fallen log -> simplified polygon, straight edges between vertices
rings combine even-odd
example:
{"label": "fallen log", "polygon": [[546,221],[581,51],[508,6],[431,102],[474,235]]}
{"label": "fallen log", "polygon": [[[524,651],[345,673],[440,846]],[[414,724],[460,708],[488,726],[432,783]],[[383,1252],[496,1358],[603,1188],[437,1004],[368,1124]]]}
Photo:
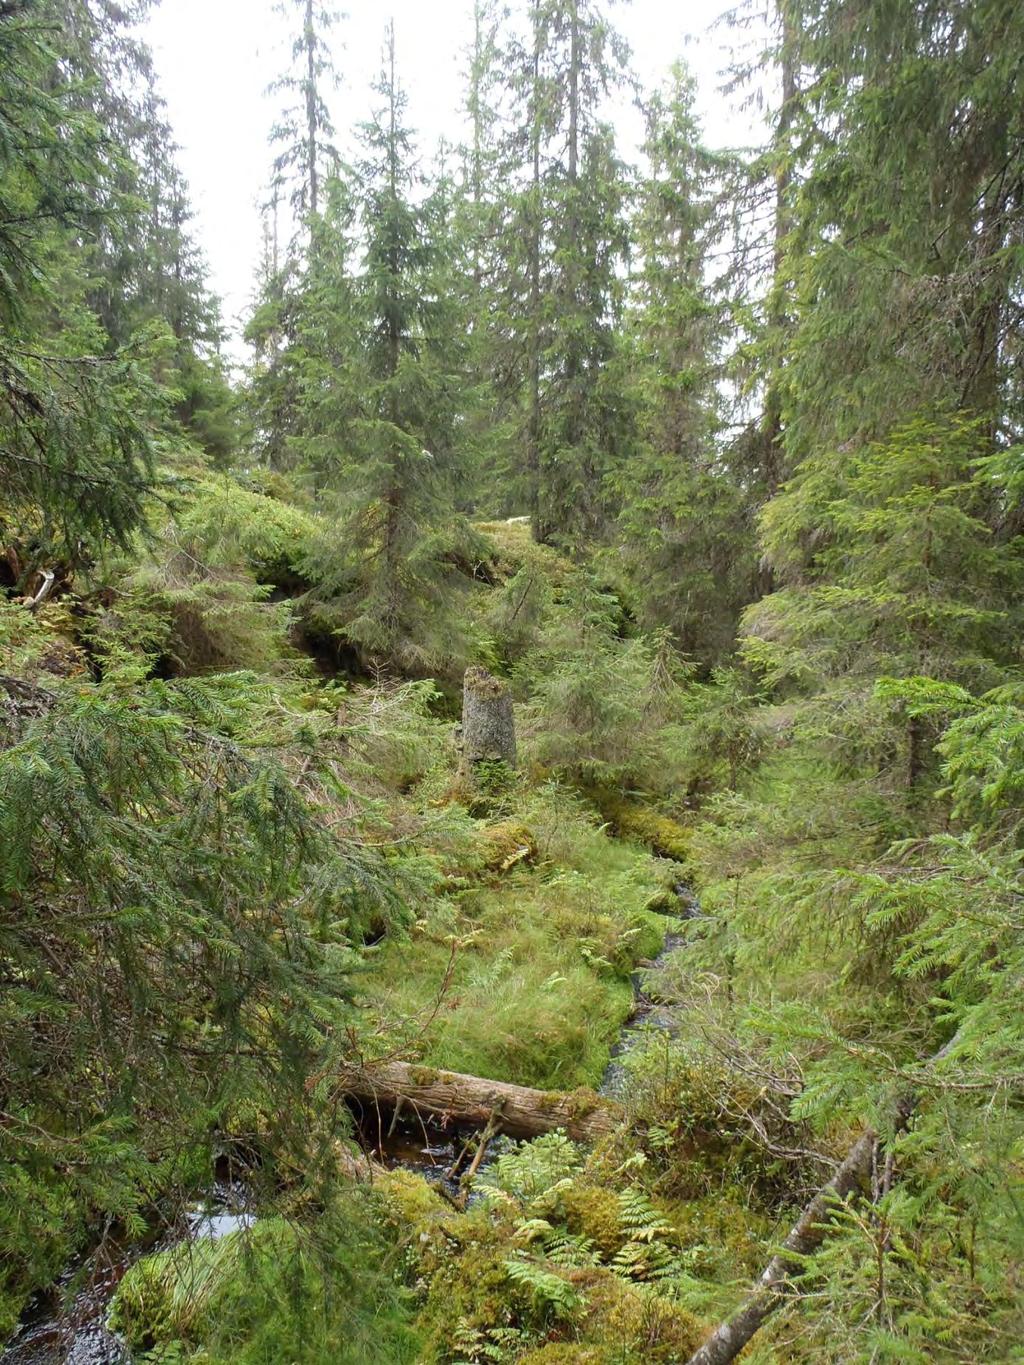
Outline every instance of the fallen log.
{"label": "fallen log", "polygon": [[[732,1316],[721,1324],[690,1358],[686,1365],[730,1365],[763,1324],[786,1301],[790,1274],[799,1269],[801,1260],[819,1247],[831,1231],[837,1201],[844,1201],[865,1185],[877,1152],[879,1140],[873,1129],[865,1130],[850,1149],[831,1180],[810,1201],[744,1301]],[[892,1139],[907,1129],[916,1108],[917,1095],[910,1091],[896,1099],[893,1114]],[[927,1061],[928,1067],[944,1059],[956,1048],[961,1035],[959,1031]],[[886,1181],[886,1189],[891,1183],[891,1148]]]}
{"label": "fallen log", "polygon": [[870,1169],[876,1141],[876,1133],[867,1129],[852,1147],[830,1182],[819,1191],[805,1208],[782,1244],[780,1252],[773,1257],[741,1307],[715,1330],[711,1337],[691,1356],[688,1365],[727,1365],[732,1362],[765,1321],[783,1302],[788,1287],[788,1277],[799,1261],[817,1248],[825,1238],[831,1221],[835,1200],[844,1200],[863,1184]]}
{"label": "fallen log", "polygon": [[560,1128],[576,1141],[591,1142],[612,1132],[622,1120],[622,1107],[586,1088],[567,1093],[530,1088],[454,1072],[400,1062],[385,1062],[345,1068],[336,1075],[338,1094],[389,1111],[400,1104],[405,1112],[428,1116],[442,1124],[484,1127],[494,1120],[498,1130],[514,1137],[532,1137]]}

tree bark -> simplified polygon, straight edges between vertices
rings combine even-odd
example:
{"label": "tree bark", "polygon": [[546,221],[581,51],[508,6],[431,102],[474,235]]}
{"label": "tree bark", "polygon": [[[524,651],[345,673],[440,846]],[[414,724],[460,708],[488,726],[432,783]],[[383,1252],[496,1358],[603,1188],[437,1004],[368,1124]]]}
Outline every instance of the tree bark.
{"label": "tree bark", "polygon": [[592,1142],[612,1132],[622,1120],[622,1110],[617,1104],[586,1090],[569,1093],[533,1089],[469,1075],[398,1062],[346,1067],[337,1076],[338,1090],[347,1097],[389,1110],[401,1102],[405,1110],[448,1123],[481,1127],[493,1124],[494,1129],[515,1137],[532,1137],[561,1128],[575,1141]]}
{"label": "tree bark", "polygon": [[[776,171],[776,194],[773,242],[773,276],[767,304],[767,320],[772,350],[761,425],[765,495],[769,499],[775,496],[783,476],[783,441],[779,353],[787,326],[788,282],[785,278],[785,240],[792,227],[791,190],[793,177],[791,135],[798,95],[797,25],[791,0],[776,0],[776,8],[781,27],[781,65],[782,97],[775,137]],[[774,589],[771,571],[767,568],[762,573],[761,594],[766,595]]]}
{"label": "tree bark", "polygon": [[544,37],[538,0],[534,0],[532,8],[533,40],[534,44],[530,106],[531,189],[530,193],[529,258],[530,293],[529,298],[529,413],[526,438],[526,460],[529,502],[534,539],[540,543],[546,541],[548,530],[542,511],[540,442],[541,438],[541,400],[540,385],[541,363],[541,242],[543,227],[541,172],[542,111],[540,79]]}
{"label": "tree bark", "polygon": [[844,1199],[864,1184],[870,1170],[877,1135],[868,1129],[853,1146],[831,1181],[823,1187],[805,1208],[783,1243],[781,1251],[773,1257],[745,1302],[690,1358],[688,1365],[726,1365],[734,1359],[784,1299],[788,1274],[795,1266],[794,1257],[804,1257],[817,1248],[825,1238],[831,1218],[830,1201],[835,1198]]}
{"label": "tree bark", "polygon": [[486,762],[504,762],[511,771],[515,769],[517,762],[516,733],[512,698],[507,685],[484,669],[474,666],[466,670],[464,681],[462,732],[463,751],[462,772],[470,777],[478,764]]}

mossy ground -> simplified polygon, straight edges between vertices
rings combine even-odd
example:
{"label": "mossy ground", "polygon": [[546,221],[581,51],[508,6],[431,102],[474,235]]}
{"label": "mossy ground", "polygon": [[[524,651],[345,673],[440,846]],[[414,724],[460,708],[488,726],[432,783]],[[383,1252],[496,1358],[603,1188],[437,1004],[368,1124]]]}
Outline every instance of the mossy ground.
{"label": "mossy ground", "polygon": [[[615,841],[567,795],[548,789],[530,795],[512,819],[481,825],[478,843],[481,872],[468,867],[459,887],[407,936],[381,944],[361,982],[362,997],[390,1043],[394,1031],[411,1033],[423,1063],[526,1085],[562,1090],[599,1083],[613,1042],[632,1007],[631,969],[657,952],[664,938],[665,920],[644,908],[665,889],[666,867],[640,848]],[[430,1024],[416,1039],[417,1026]]]}

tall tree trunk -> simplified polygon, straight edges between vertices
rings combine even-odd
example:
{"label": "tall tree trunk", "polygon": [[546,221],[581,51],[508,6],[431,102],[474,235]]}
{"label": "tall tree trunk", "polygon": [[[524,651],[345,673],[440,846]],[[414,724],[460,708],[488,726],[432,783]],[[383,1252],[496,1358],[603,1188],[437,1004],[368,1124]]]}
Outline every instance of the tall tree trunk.
{"label": "tall tree trunk", "polygon": [[[578,312],[581,302],[580,272],[581,253],[579,209],[580,83],[582,54],[578,0],[572,0],[571,10],[569,78],[569,121],[567,170],[568,200],[566,220],[569,249],[565,254],[565,303],[573,316]],[[580,340],[575,329],[565,355],[565,373],[569,402],[568,419],[565,434],[566,444],[574,453],[581,450],[583,433],[580,350]],[[579,478],[579,486],[589,490],[592,482],[592,470],[583,469]],[[586,519],[588,508],[584,506],[579,509],[581,519]]]}
{"label": "tall tree trunk", "polygon": [[791,228],[790,197],[793,176],[789,136],[795,114],[798,91],[798,31],[791,0],[777,0],[779,18],[781,23],[781,65],[782,99],[775,139],[776,166],[775,175],[776,182],[773,257],[773,278],[767,313],[767,323],[773,351],[765,395],[765,406],[762,421],[763,451],[763,469],[767,498],[773,497],[781,481],[783,463],[781,401],[779,373],[781,338],[787,326],[786,283],[784,278],[785,240]]}
{"label": "tall tree trunk", "polygon": [[317,157],[317,94],[315,56],[315,38],[313,0],[306,0],[304,39],[306,48],[307,67],[306,88],[307,151],[309,184],[309,205],[311,217],[318,213],[319,193]]}
{"label": "tall tree trunk", "polygon": [[474,211],[473,226],[473,278],[475,290],[479,290],[482,278],[482,271],[480,247],[480,217],[483,195],[482,157],[483,153],[483,82],[486,60],[483,33],[483,12],[484,0],[474,0],[474,36],[468,100],[469,111],[472,125],[472,144],[470,174],[472,202]]}
{"label": "tall tree trunk", "polygon": [[541,462],[540,457],[541,423],[540,374],[541,360],[541,290],[540,285],[542,225],[543,221],[541,186],[542,99],[540,81],[543,40],[540,0],[534,0],[532,13],[534,29],[534,39],[530,130],[532,169],[531,177],[529,271],[530,276],[529,369],[529,410],[526,459],[530,510],[534,538],[539,542],[544,541],[549,533],[541,512]]}

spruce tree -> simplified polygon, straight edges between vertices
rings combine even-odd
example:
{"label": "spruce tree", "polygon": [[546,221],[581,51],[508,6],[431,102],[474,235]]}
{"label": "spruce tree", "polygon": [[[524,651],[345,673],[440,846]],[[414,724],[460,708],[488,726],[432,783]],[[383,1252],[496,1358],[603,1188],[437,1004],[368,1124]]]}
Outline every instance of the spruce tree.
{"label": "spruce tree", "polygon": [[670,628],[683,649],[704,659],[721,659],[732,646],[737,618],[753,590],[752,507],[722,435],[724,399],[721,392],[727,313],[710,280],[710,255],[721,239],[715,212],[725,161],[705,149],[693,110],[694,85],[683,67],[676,65],[666,89],[649,100],[644,154],[650,170],[640,186],[632,237],[638,267],[632,282],[629,327],[632,409],[638,436],[635,453],[613,480],[620,501],[621,553],[644,626]]}
{"label": "spruce tree", "polygon": [[323,184],[335,168],[339,156],[333,143],[334,131],[327,97],[340,81],[331,56],[330,36],[341,15],[323,0],[278,0],[277,13],[299,25],[292,39],[292,67],[270,86],[271,93],[285,95],[287,102],[271,132],[271,142],[279,148],[274,161],[274,189],[288,189],[291,206],[299,224],[316,217],[321,208]]}
{"label": "spruce tree", "polygon": [[805,74],[793,126],[805,167],[800,195],[792,206],[784,272],[795,284],[795,307],[782,382],[787,461],[796,478],[784,496],[789,510],[777,517],[796,532],[784,542],[773,534],[768,548],[781,574],[792,577],[813,568],[813,548],[829,544],[828,502],[843,493],[844,452],[885,436],[911,412],[958,409],[983,419],[996,442],[1016,439],[1022,419],[1021,389],[1012,340],[1019,317],[1020,260],[1013,247],[1024,221],[1024,163],[1019,136],[1020,72],[1015,56],[1024,40],[1019,9],[996,4],[893,7],[878,0],[851,16],[828,2],[817,5],[796,36],[796,59]]}
{"label": "spruce tree", "polygon": [[[77,95],[35,14],[24,6],[0,15],[0,496],[0,543],[6,552],[5,579],[21,588],[30,587],[35,569],[66,575],[98,554],[106,542],[126,543],[141,520],[154,471],[147,418],[156,418],[161,404],[129,350],[114,351],[86,301],[88,285],[75,235],[116,209],[118,190],[112,185],[107,143],[91,117],[77,107]],[[64,312],[59,329],[53,324],[52,306],[59,301]]]}
{"label": "spruce tree", "polygon": [[[331,54],[330,38],[341,14],[319,0],[281,0],[276,9],[283,18],[295,17],[301,26],[292,38],[291,67],[270,86],[269,94],[284,95],[287,101],[269,136],[275,149],[269,196],[264,208],[265,250],[258,277],[254,310],[245,331],[253,350],[246,400],[256,448],[263,462],[275,471],[292,471],[303,462],[302,443],[311,432],[303,406],[306,392],[317,398],[310,370],[319,347],[314,325],[304,316],[308,303],[319,317],[324,272],[341,283],[334,258],[344,243],[349,211],[339,212],[342,172],[327,96],[340,82]],[[286,201],[300,233],[283,242],[282,223]],[[323,250],[329,259],[319,263],[315,257]],[[312,335],[312,363],[308,347]]]}
{"label": "spruce tree", "polygon": [[309,569],[316,580],[314,618],[349,642],[364,658],[396,662],[414,670],[432,667],[457,652],[456,605],[448,599],[454,590],[454,482],[458,463],[457,420],[460,404],[459,348],[437,243],[431,236],[431,205],[414,200],[419,179],[412,131],[406,121],[407,97],[397,75],[394,24],[386,32],[383,67],[374,89],[380,104],[372,120],[363,126],[356,198],[364,254],[351,288],[355,346],[330,392],[338,460],[330,530]]}
{"label": "spruce tree", "polygon": [[621,377],[615,366],[614,325],[622,307],[621,266],[625,254],[624,169],[616,154],[612,130],[602,119],[602,100],[623,81],[628,52],[598,5],[586,0],[533,0],[527,15],[527,33],[508,42],[502,61],[503,79],[515,112],[502,151],[503,173],[514,187],[502,205],[500,227],[495,235],[495,366],[519,406],[525,469],[522,481],[537,539],[559,537],[578,546],[604,524],[603,483],[623,443]]}

